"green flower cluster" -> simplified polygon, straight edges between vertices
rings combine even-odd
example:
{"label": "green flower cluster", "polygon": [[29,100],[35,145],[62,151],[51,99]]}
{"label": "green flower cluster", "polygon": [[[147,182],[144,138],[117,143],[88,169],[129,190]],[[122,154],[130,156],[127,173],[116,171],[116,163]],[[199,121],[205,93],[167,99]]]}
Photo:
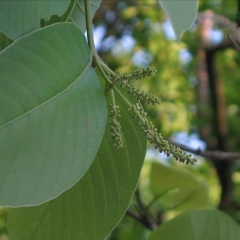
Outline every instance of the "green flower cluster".
{"label": "green flower cluster", "polygon": [[114,81],[116,81],[118,82],[122,80],[139,80],[144,78],[153,76],[157,71],[156,68],[149,66],[147,68],[143,68],[131,71],[130,73],[125,73],[121,75],[117,75],[117,76]]}
{"label": "green flower cluster", "polygon": [[175,159],[183,163],[189,164],[195,164],[193,163],[197,161],[195,158],[192,158],[192,155],[182,150],[178,147],[167,142],[169,141],[164,140],[162,136],[157,130],[151,122],[147,120],[146,115],[147,115],[140,104],[135,104],[128,110],[132,110],[136,113],[135,118],[141,126],[143,124],[142,129],[146,136],[149,142],[155,146],[155,148],[169,156],[172,154]]}
{"label": "green flower cluster", "polygon": [[109,116],[113,118],[115,117],[118,118],[116,117],[121,117],[120,113],[119,106],[116,106],[115,104],[115,106],[111,104],[109,104]]}
{"label": "green flower cluster", "polygon": [[110,129],[110,134],[112,138],[114,147],[118,148],[116,149],[123,148],[124,144],[123,138],[123,134],[122,129],[120,124],[117,120],[117,117],[121,117],[120,113],[119,106],[114,105],[110,104],[109,105],[109,117],[113,118],[112,119],[109,123]]}
{"label": "green flower cluster", "polygon": [[113,83],[115,84],[119,82],[121,82],[121,87],[126,88],[128,89],[128,93],[132,95],[134,97],[139,101],[144,102],[144,101],[148,104],[158,104],[161,102],[160,98],[156,96],[151,93],[146,93],[135,87],[134,88],[133,81],[134,80],[139,80],[146,77],[150,77],[154,75],[156,73],[156,69],[153,67],[149,66],[149,67],[131,71],[130,73],[125,73],[121,75],[117,75],[115,78]]}
{"label": "green flower cluster", "polygon": [[123,80],[125,81],[122,81],[120,86],[128,89],[128,93],[130,94],[138,100],[142,102],[144,102],[144,101],[148,104],[160,104],[161,100],[160,98],[156,96],[151,93],[146,93],[135,87],[134,86],[132,81],[128,80]]}
{"label": "green flower cluster", "polygon": [[[129,73],[123,73],[125,74],[115,76],[112,86],[119,82],[121,83],[121,87],[128,89],[128,93],[130,94],[138,100],[138,103],[132,105],[129,109],[133,111],[135,114],[133,118],[137,120],[138,124],[142,126],[142,129],[146,136],[149,142],[155,146],[155,148],[164,153],[168,156],[172,155],[177,160],[183,163],[189,164],[193,164],[197,161],[194,157],[193,159],[191,154],[185,152],[178,147],[171,144],[168,141],[164,140],[162,136],[157,130],[152,123],[146,119],[147,114],[142,107],[141,102],[145,101],[149,104],[160,104],[160,98],[151,94],[146,93],[134,87],[133,80],[138,80],[143,78],[152,76],[156,72],[156,68],[151,67],[135,70]],[[122,148],[124,144],[123,143],[123,135],[122,130],[120,124],[117,120],[117,117],[120,117],[119,107],[114,104],[109,106],[109,116],[113,119],[110,123],[110,130],[113,141],[114,146],[118,148]],[[115,101],[113,99],[113,104]]]}

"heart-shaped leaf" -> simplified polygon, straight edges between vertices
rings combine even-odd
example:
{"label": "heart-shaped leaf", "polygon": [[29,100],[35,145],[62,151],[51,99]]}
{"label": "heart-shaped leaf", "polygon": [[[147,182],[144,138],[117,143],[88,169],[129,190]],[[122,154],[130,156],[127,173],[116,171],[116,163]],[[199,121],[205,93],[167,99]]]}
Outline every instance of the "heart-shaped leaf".
{"label": "heart-shaped leaf", "polygon": [[125,110],[129,107],[119,98],[118,104],[120,105],[121,116],[121,124],[123,129],[125,141],[125,147],[119,150],[114,147],[109,132],[109,128],[107,127],[104,137],[94,162],[88,171],[80,181],[72,188],[53,200],[40,206],[24,208],[10,209],[9,218],[9,233],[11,240],[80,240],[105,239],[113,229],[124,214],[131,200],[132,195],[136,187],[146,150],[146,139],[142,132],[140,127],[132,121],[130,113]]}
{"label": "heart-shaped leaf", "polygon": [[41,0],[1,0],[0,5],[1,5],[0,10],[0,28],[8,37],[12,39],[16,39],[33,31],[36,29],[40,28],[40,20],[43,19],[48,20],[53,14],[62,15],[67,9],[70,3],[70,0],[49,0],[45,1]]}
{"label": "heart-shaped leaf", "polygon": [[168,167],[156,162],[152,162],[150,177],[151,185],[151,190],[153,194],[160,204],[165,208],[169,208],[187,209],[191,208],[198,209],[207,207],[209,199],[208,196],[208,188],[206,183],[202,182],[192,175],[186,172],[181,171],[173,168],[172,167]]}
{"label": "heart-shaped leaf", "polygon": [[190,28],[193,23],[195,20],[197,15],[198,5],[198,1],[196,0],[159,0],[160,4],[165,12],[169,18],[172,24],[177,40],[180,41],[181,36],[183,32]]}
{"label": "heart-shaped leaf", "polygon": [[16,41],[10,46],[1,52],[0,57],[0,205],[17,207],[18,206],[37,205],[54,198],[74,185],[85,173],[93,161],[102,140],[106,122],[106,103],[100,82],[92,68],[87,44],[84,36],[78,28],[72,23],[60,23],[38,30]]}
{"label": "heart-shaped leaf", "polygon": [[240,233],[240,227],[234,220],[224,213],[218,210],[203,210],[199,211],[194,210],[186,212],[178,216],[170,221],[165,223],[152,232],[148,240],[157,240],[161,239],[168,240],[221,240],[234,240],[239,239]]}

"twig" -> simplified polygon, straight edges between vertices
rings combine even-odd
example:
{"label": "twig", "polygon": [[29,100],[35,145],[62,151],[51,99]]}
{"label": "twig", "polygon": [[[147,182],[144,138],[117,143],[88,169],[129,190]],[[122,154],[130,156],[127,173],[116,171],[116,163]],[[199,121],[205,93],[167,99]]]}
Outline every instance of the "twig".
{"label": "twig", "polygon": [[240,48],[238,44],[234,38],[233,37],[229,37],[230,40],[233,44],[238,52],[240,52]]}
{"label": "twig", "polygon": [[140,214],[131,210],[132,209],[128,209],[126,212],[126,216],[127,215],[133,218],[143,225],[147,228],[151,230],[153,230],[153,227],[152,229],[150,225],[149,227],[148,221],[147,223]]}
{"label": "twig", "polygon": [[[240,46],[239,48],[240,42],[240,41],[238,37],[237,37],[239,34],[239,25],[237,25],[228,19],[226,14],[222,16],[219,15],[212,12],[212,16],[211,17],[212,21],[220,27],[221,31],[226,31],[229,33],[228,35],[224,37],[224,39],[221,44],[217,45],[208,46],[209,49],[207,50],[216,51],[227,48],[228,47],[232,47],[236,49],[236,50],[240,52]],[[203,20],[204,22],[204,19],[210,17],[205,13],[207,12],[202,12],[204,13],[199,13],[196,19],[196,21],[199,25]],[[238,19],[239,20],[240,22],[240,19]],[[235,37],[236,39],[233,38]],[[236,34],[236,38],[235,36]]]}
{"label": "twig", "polygon": [[138,186],[135,192],[136,200],[137,200],[137,204],[136,209],[137,207],[138,212],[135,212],[130,209],[129,208],[126,212],[126,216],[127,215],[133,218],[139,222],[140,223],[147,228],[151,230],[155,229],[159,224],[155,221],[153,217],[151,217],[148,209],[143,202],[141,198],[139,189]]}
{"label": "twig", "polygon": [[171,140],[167,140],[174,145],[175,145],[181,148],[182,150],[187,151],[194,154],[204,157],[209,158],[216,160],[225,161],[227,160],[232,161],[239,160],[240,158],[240,153],[236,152],[232,152],[214,151],[206,151],[199,149],[193,149],[184,145]]}
{"label": "twig", "polygon": [[237,20],[236,18],[237,22],[237,26],[240,27],[240,20],[239,16],[240,10],[240,0],[238,0],[237,14]]}

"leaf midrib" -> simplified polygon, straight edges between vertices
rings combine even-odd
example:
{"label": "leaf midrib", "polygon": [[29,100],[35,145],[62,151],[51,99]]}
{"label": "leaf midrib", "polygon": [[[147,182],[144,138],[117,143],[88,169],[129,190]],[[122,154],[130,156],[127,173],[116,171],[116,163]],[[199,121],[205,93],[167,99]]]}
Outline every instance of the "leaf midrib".
{"label": "leaf midrib", "polygon": [[89,59],[89,61],[79,76],[70,84],[64,89],[60,92],[52,97],[46,101],[37,106],[38,107],[32,108],[32,109],[13,119],[6,123],[1,126],[0,125],[0,129],[4,128],[5,126],[14,122],[28,114],[29,114],[34,111],[38,109],[47,104],[58,97],[63,94],[79,81],[80,78],[84,75],[91,65],[91,61]]}

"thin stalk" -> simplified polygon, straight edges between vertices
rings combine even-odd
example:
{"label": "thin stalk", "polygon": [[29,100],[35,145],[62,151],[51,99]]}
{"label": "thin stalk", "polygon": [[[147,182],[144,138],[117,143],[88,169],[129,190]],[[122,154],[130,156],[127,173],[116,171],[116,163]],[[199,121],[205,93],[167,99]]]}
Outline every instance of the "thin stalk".
{"label": "thin stalk", "polygon": [[133,106],[133,104],[131,104],[131,102],[119,91],[116,87],[112,87],[113,90],[114,88],[114,90],[125,102],[129,107],[130,108],[134,107]]}
{"label": "thin stalk", "polygon": [[[100,72],[104,78],[109,84],[112,89],[125,101],[127,105],[131,108],[133,107],[133,103],[132,105],[125,97],[116,87],[112,86],[112,82],[106,74],[103,68],[108,72],[109,72],[109,68],[100,60],[95,48],[94,41],[92,25],[91,16],[91,8],[90,1],[88,0],[84,0],[85,6],[86,23],[87,33],[88,43],[90,51],[93,57],[93,60]],[[141,120],[144,125],[145,123],[145,122],[143,118],[139,115],[138,111],[137,111],[134,109],[135,114],[137,114]],[[115,72],[114,75],[116,75]],[[111,71],[113,74],[112,70]]]}
{"label": "thin stalk", "polygon": [[67,17],[66,16],[65,22],[68,22],[70,19],[72,15],[74,9],[78,1],[79,0],[74,0],[74,2],[70,11]]}
{"label": "thin stalk", "polygon": [[90,1],[88,0],[84,0],[85,6],[86,23],[87,35],[89,48],[90,50],[91,56],[96,52],[95,47],[93,33],[92,23],[91,16],[91,8]]}
{"label": "thin stalk", "polygon": [[100,64],[104,70],[114,77],[117,75],[117,74],[108,67],[102,60],[98,55],[99,61],[100,59]]}
{"label": "thin stalk", "polygon": [[87,33],[88,43],[91,55],[93,58],[93,60],[100,72],[106,81],[110,84],[113,82],[108,78],[108,77],[102,68],[102,66],[100,65],[97,53],[95,47],[93,33],[92,25],[91,14],[91,8],[90,1],[88,0],[84,0],[85,6],[86,24]]}
{"label": "thin stalk", "polygon": [[125,102],[129,107],[129,108],[133,109],[134,113],[138,116],[143,124],[145,124],[145,121],[136,109],[133,108],[133,104],[131,104],[131,103],[118,89],[114,86],[112,86],[112,90],[113,88],[114,90]]}
{"label": "thin stalk", "polygon": [[112,84],[112,82],[106,74],[103,69],[97,58],[97,57],[94,53],[93,58],[94,62],[99,70],[101,74],[105,80],[105,81],[109,83],[110,87]]}
{"label": "thin stalk", "polygon": [[115,98],[113,89],[110,89],[111,97],[112,97],[112,101],[114,108],[116,105]]}
{"label": "thin stalk", "polygon": [[129,80],[133,78],[131,73],[128,77],[121,78],[112,82],[114,83],[111,85],[114,85],[120,82],[127,80]]}
{"label": "thin stalk", "polygon": [[153,199],[147,206],[147,210],[148,209],[158,200],[165,195],[170,191],[176,189],[175,187],[168,189],[163,192],[155,197]]}
{"label": "thin stalk", "polygon": [[[116,103],[114,93],[114,91],[111,87],[110,91],[112,100],[113,107],[115,110],[116,106]],[[114,113],[113,120],[116,121],[117,120],[116,116]]]}

